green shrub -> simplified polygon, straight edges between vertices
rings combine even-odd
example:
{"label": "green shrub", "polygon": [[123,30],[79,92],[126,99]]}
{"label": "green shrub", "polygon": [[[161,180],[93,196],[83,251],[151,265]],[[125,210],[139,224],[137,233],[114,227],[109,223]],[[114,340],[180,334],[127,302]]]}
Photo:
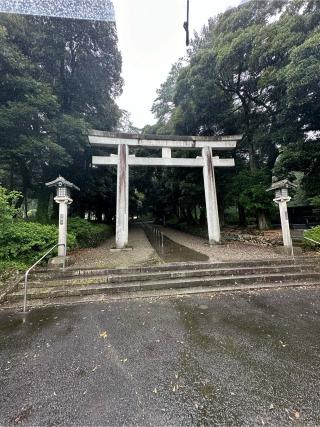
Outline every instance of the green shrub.
{"label": "green shrub", "polygon": [[[318,226],[311,228],[311,229],[304,232],[304,237],[306,237],[315,241],[320,242],[320,226]],[[312,247],[316,249],[320,249],[320,245],[317,244],[304,239],[304,243],[306,247]]]}
{"label": "green shrub", "polygon": [[21,193],[15,191],[11,191],[11,192],[4,188],[5,187],[0,186],[0,225],[4,225],[10,222],[12,222],[14,216],[15,216],[19,213],[19,209],[16,209],[15,206],[16,203],[21,196]]}
{"label": "green shrub", "polygon": [[68,226],[68,231],[75,235],[77,242],[77,246],[82,248],[87,247],[93,247],[97,246],[107,238],[113,234],[113,230],[111,226],[104,224],[96,224],[84,219],[77,217],[73,217],[75,218],[70,218]]}
{"label": "green shrub", "polygon": [[[50,225],[44,225],[39,223],[22,221],[14,221],[14,222],[6,224],[6,226],[1,226],[0,233],[0,261],[16,261],[29,264],[35,261],[49,249],[57,243],[58,237],[58,230],[56,226]],[[68,248],[71,249],[76,246],[76,238],[72,233],[68,233]]]}
{"label": "green shrub", "polygon": [[28,265],[24,263],[16,261],[4,261],[0,260],[0,277],[5,273],[10,270],[15,271],[19,270],[20,271],[24,271],[27,267],[28,269]]}

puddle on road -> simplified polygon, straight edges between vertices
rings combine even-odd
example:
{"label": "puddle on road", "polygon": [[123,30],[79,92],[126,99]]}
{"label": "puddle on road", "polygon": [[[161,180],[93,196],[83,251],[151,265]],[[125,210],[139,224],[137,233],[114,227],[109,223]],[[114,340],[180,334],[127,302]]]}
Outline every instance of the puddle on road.
{"label": "puddle on road", "polygon": [[36,334],[44,328],[55,324],[60,335],[71,333],[72,329],[68,325],[64,326],[64,321],[72,316],[72,310],[68,307],[45,307],[43,308],[34,309],[26,313],[18,312],[11,312],[9,313],[5,310],[0,313],[0,350],[2,350],[4,346],[11,345],[12,337],[22,340],[26,339],[30,339],[32,335]]}
{"label": "puddle on road", "polygon": [[173,241],[169,238],[163,235],[163,248],[162,245],[162,238],[156,238],[152,230],[145,227],[144,231],[147,236],[149,241],[153,247],[156,251],[158,255],[163,261],[167,263],[174,262],[196,262],[207,261],[210,259],[207,255],[200,253],[185,246],[179,244]]}

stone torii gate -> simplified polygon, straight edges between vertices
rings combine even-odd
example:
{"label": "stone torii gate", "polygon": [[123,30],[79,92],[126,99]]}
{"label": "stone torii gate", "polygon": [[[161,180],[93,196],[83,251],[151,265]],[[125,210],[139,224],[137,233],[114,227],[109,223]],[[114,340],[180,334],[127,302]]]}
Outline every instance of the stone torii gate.
{"label": "stone torii gate", "polygon": [[[191,136],[144,135],[117,133],[91,130],[88,135],[91,146],[95,148],[117,147],[118,153],[107,156],[92,156],[92,166],[117,165],[117,195],[116,218],[116,249],[122,249],[126,248],[128,241],[129,197],[129,166],[150,166],[173,167],[202,167],[203,171],[207,218],[209,242],[210,246],[220,242],[220,229],[214,167],[232,167],[236,164],[232,158],[222,159],[218,156],[213,156],[211,151],[224,151],[234,149],[237,143],[243,137],[239,135],[211,137]],[[138,157],[129,154],[129,147],[141,147],[153,149],[162,149],[162,157]],[[202,156],[193,158],[173,158],[170,150],[181,150],[202,150]]]}

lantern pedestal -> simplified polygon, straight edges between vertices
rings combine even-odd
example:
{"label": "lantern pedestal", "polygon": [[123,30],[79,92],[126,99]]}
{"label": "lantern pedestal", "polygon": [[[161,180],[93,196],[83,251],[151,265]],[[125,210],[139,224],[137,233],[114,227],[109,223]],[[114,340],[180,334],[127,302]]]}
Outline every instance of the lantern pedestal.
{"label": "lantern pedestal", "polygon": [[59,233],[58,244],[61,246],[58,246],[58,256],[61,257],[65,257],[66,255],[67,241],[67,231],[68,211],[68,207],[73,201],[71,198],[67,197],[60,197],[58,196],[54,198],[55,202],[59,204]]}
{"label": "lantern pedestal", "polygon": [[54,258],[50,261],[50,266],[55,268],[62,267],[72,264],[71,260],[66,256],[67,252],[67,231],[68,211],[68,207],[73,201],[71,198],[71,190],[73,189],[79,191],[79,188],[72,183],[63,178],[60,176],[52,182],[46,183],[46,186],[50,188],[56,188],[56,197],[54,198],[55,202],[59,204],[59,226],[58,249],[58,257]]}
{"label": "lantern pedestal", "polygon": [[291,250],[292,246],[292,240],[291,236],[289,220],[288,216],[287,203],[292,199],[289,197],[281,199],[274,199],[274,202],[279,205],[279,209],[281,224],[283,241],[283,245]]}
{"label": "lantern pedestal", "polygon": [[277,254],[285,256],[291,256],[293,255],[298,256],[303,254],[303,251],[301,247],[294,246],[290,247],[286,246],[278,246],[274,247],[274,249]]}
{"label": "lantern pedestal", "polygon": [[49,259],[47,268],[50,270],[59,270],[65,267],[67,267],[71,266],[75,264],[75,260],[74,257],[70,256],[59,256]]}
{"label": "lantern pedestal", "polygon": [[273,200],[279,207],[280,216],[282,232],[283,242],[283,251],[287,255],[293,255],[293,251],[292,240],[290,231],[290,227],[288,215],[287,204],[291,199],[287,191],[291,188],[296,188],[296,185],[292,183],[287,179],[273,183],[272,185],[267,191],[275,191],[275,197]]}

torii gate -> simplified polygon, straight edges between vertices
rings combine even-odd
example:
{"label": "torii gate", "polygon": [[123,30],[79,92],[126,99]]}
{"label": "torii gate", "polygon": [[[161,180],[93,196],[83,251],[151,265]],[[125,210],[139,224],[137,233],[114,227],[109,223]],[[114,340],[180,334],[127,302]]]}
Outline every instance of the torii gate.
{"label": "torii gate", "polygon": [[[129,166],[150,166],[173,167],[202,167],[203,171],[207,218],[209,242],[210,246],[220,242],[220,229],[214,167],[232,167],[236,164],[232,158],[222,159],[218,156],[212,156],[212,151],[224,151],[234,149],[237,143],[243,137],[239,135],[223,136],[214,137],[188,136],[145,135],[118,133],[90,130],[88,135],[91,146],[96,148],[117,147],[118,155],[112,154],[108,156],[92,156],[92,166],[117,165],[117,195],[116,218],[116,249],[124,249],[128,244],[129,194]],[[129,147],[143,147],[153,149],[162,149],[162,157],[138,157],[129,154]],[[202,149],[202,156],[194,158],[172,158],[171,149],[193,150]]]}

